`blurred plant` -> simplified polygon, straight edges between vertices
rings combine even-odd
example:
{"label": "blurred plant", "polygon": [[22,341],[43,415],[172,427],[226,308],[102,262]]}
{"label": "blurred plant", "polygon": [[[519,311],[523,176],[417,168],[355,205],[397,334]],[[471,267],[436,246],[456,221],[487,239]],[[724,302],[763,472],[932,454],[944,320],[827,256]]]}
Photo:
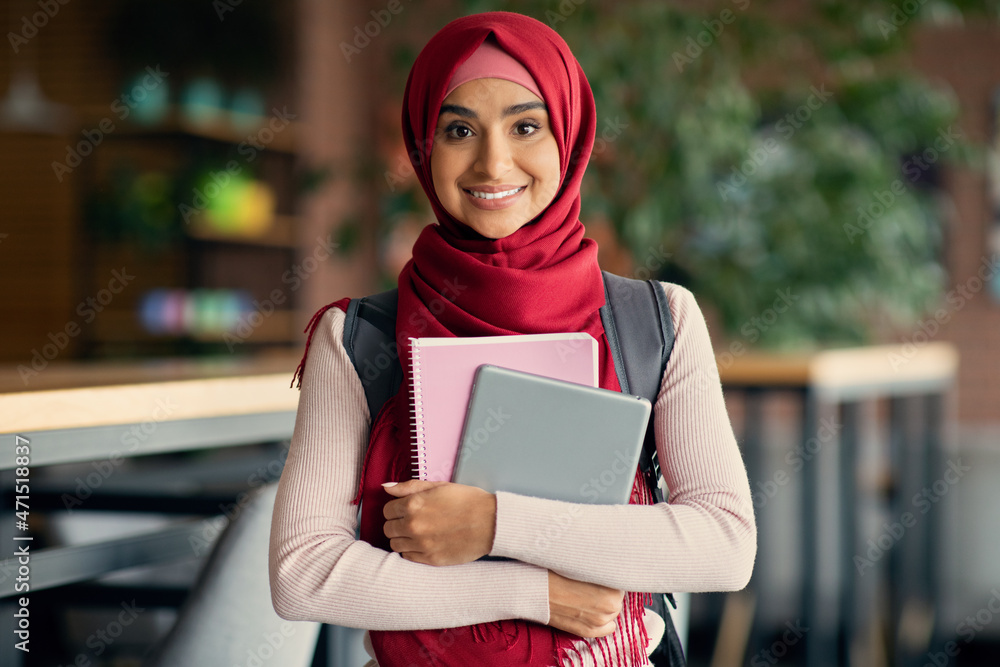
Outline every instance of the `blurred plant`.
{"label": "blurred plant", "polygon": [[177,184],[170,175],[159,171],[141,171],[131,163],[121,163],[114,168],[106,184],[90,193],[86,205],[86,218],[92,238],[104,242],[133,242],[146,251],[154,252],[166,249],[179,237],[178,217],[175,202]]}
{"label": "blurred plant", "polygon": [[[900,63],[911,30],[923,21],[959,21],[966,12],[1000,15],[998,0],[913,3],[912,17],[898,4],[849,0],[800,4],[742,0],[710,4],[595,0],[466,0],[459,4],[465,13],[500,9],[528,14],[550,25],[564,37],[582,64],[594,91],[599,115],[597,141],[585,184],[583,219],[609,218],[638,261],[662,247],[673,255],[659,277],[686,285],[715,308],[726,331],[751,343],[773,346],[866,342],[908,327],[940,298],[945,277],[939,261],[944,228],[936,177],[941,162],[963,158],[969,148],[953,138],[957,107],[951,92],[931,85]],[[418,209],[410,183],[383,196],[384,212],[401,219]],[[795,305],[767,326],[746,326],[790,289]],[[391,58],[397,79],[404,79],[415,54],[413,45],[401,44]],[[387,177],[397,169],[394,155],[383,155]],[[439,23],[454,17],[454,7]]]}

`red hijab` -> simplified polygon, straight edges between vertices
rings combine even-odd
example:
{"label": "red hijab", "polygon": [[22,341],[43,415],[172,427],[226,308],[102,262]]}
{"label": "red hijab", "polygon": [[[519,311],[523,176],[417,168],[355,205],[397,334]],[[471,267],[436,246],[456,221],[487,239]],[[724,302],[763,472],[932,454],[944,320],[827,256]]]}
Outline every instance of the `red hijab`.
{"label": "red hijab", "polygon": [[[493,12],[460,18],[448,24],[429,41],[413,65],[406,87],[402,123],[409,156],[439,224],[426,226],[414,245],[412,259],[400,273],[396,336],[404,377],[402,388],[374,418],[358,497],[363,503],[361,539],[386,550],[391,550],[384,535],[382,507],[391,499],[380,484],[411,478],[410,389],[410,337],[462,337],[555,332],[588,332],[599,341],[600,387],[621,391],[598,310],[605,300],[595,241],[586,238],[579,218],[581,181],[594,143],[597,116],[592,92],[581,68],[560,35],[542,23],[515,13]],[[489,37],[530,72],[547,106],[551,127],[560,151],[561,188],[547,209],[510,236],[495,240],[485,238],[451,216],[440,203],[433,186],[430,159],[439,111],[454,72]],[[516,619],[446,630],[370,632],[380,667],[410,666],[414,656],[432,654],[433,664],[445,666],[488,665],[556,665],[571,651],[575,636],[538,624]],[[631,664],[641,664],[645,657],[646,634],[642,621],[642,594],[628,593],[618,633],[597,644],[606,655],[617,653]],[[639,474],[632,502],[653,502]],[[324,309],[315,315],[307,330],[313,329]],[[330,305],[346,309],[346,299]]]}

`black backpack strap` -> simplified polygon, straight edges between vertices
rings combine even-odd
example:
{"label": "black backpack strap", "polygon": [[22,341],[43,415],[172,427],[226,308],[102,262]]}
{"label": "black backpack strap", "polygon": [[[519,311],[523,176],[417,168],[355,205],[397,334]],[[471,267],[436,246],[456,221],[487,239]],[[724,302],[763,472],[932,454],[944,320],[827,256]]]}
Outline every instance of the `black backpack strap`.
{"label": "black backpack strap", "polygon": [[398,298],[398,290],[395,289],[350,301],[346,313],[344,333],[344,344],[346,351],[362,382],[372,422],[386,401],[398,391],[402,380],[402,370],[399,360],[398,346],[395,341],[395,328]]}
{"label": "black backpack strap", "polygon": [[[675,334],[671,313],[662,284],[655,280],[644,281],[629,279],[603,272],[606,301],[600,312],[622,391],[647,398],[655,404],[674,344]],[[654,595],[652,607],[663,619],[666,627],[663,639],[650,656],[651,663],[656,667],[681,667],[687,663],[667,603],[677,608],[672,594]],[[658,503],[664,500],[658,485],[660,470],[655,443],[654,425],[651,417],[644,442],[640,466]],[[658,359],[659,365],[652,363]]]}
{"label": "black backpack strap", "polygon": [[[655,405],[662,381],[662,377],[674,345],[674,329],[671,315],[662,284],[655,280],[641,281],[603,272],[606,302],[600,311],[622,392],[647,398]],[[652,418],[647,429],[640,465],[650,484],[658,501],[662,500],[657,484],[660,474],[658,458],[656,452]]]}
{"label": "black backpack strap", "polygon": [[[643,281],[625,278],[603,271],[606,303],[601,310],[602,322],[608,337],[623,392],[645,397],[654,403],[659,392],[665,368],[673,347],[674,333],[671,315],[662,284],[655,280]],[[655,359],[660,361],[655,365],[650,362]],[[620,341],[628,341],[623,347]]]}

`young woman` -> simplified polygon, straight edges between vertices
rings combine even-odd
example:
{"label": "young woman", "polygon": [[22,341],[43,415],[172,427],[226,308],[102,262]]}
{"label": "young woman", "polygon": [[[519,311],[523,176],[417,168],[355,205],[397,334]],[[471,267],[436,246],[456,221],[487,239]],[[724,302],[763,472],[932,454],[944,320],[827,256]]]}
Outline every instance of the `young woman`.
{"label": "young woman", "polygon": [[[403,128],[411,160],[439,223],[425,228],[413,247],[413,259],[400,273],[396,339],[404,372],[403,386],[376,416],[368,414],[363,387],[342,345],[345,299],[317,313],[301,372],[301,395],[293,440],[280,485],[273,519],[270,560],[273,604],[282,617],[369,629],[371,653],[381,667],[420,665],[643,665],[663,634],[662,620],[643,608],[643,592],[738,590],[746,585],[754,565],[756,531],[748,481],[726,412],[705,321],[689,291],[664,283],[677,337],[653,411],[657,449],[670,501],[655,505],[640,473],[629,506],[576,505],[448,483],[411,480],[409,337],[586,332],[598,339],[600,387],[620,390],[599,313],[605,298],[595,242],[585,238],[579,218],[581,181],[594,141],[597,115],[587,79],[563,40],[544,24],[521,15],[497,12],[465,17],[448,24],[426,46],[414,64],[405,93]],[[511,560],[476,560],[488,554]],[[361,500],[360,540],[355,537]]]}

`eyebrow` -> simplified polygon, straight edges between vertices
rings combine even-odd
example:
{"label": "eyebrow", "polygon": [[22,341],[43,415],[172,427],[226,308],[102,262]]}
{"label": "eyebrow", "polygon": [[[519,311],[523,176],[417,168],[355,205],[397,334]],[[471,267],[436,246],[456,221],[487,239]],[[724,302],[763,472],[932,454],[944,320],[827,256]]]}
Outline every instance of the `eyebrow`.
{"label": "eyebrow", "polygon": [[[511,105],[503,110],[502,115],[504,117],[520,114],[532,110],[543,110],[547,111],[546,105],[540,101],[533,101],[524,103]],[[464,106],[452,104],[445,104],[441,106],[440,115],[447,113],[451,113],[465,118],[476,119],[479,118],[475,111]]]}

